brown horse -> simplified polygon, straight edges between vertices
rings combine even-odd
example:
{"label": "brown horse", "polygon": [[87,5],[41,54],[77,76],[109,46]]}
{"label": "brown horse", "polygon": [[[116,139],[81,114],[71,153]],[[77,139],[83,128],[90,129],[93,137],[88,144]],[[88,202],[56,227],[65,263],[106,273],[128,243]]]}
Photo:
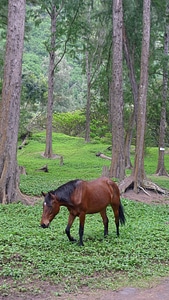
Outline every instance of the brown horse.
{"label": "brown horse", "polygon": [[108,235],[108,218],[106,212],[107,205],[111,205],[114,213],[115,219],[116,228],[117,236],[119,236],[119,220],[121,224],[125,224],[125,218],[123,209],[122,205],[120,201],[120,194],[119,189],[115,182],[106,177],[102,177],[95,180],[90,181],[86,181],[77,179],[66,183],[54,191],[51,191],[46,194],[42,193],[45,198],[43,205],[43,212],[41,221],[41,225],[43,228],[47,228],[52,220],[59,212],[61,206],[66,206],[69,212],[68,224],[65,231],[70,241],[76,241],[70,234],[70,229],[76,217],[78,216],[80,220],[79,230],[80,244],[82,247],[83,243],[83,238],[85,218],[86,214],[100,213],[103,221],[104,227],[104,236]]}

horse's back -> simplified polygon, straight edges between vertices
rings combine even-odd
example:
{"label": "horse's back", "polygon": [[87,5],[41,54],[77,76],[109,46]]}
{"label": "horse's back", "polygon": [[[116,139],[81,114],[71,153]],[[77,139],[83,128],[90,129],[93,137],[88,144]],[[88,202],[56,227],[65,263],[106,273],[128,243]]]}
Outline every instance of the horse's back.
{"label": "horse's back", "polygon": [[117,184],[109,178],[107,177],[101,177],[94,180],[90,181],[88,181],[89,187],[90,185],[94,187],[95,185],[101,188],[102,189],[107,189],[107,188],[111,190],[111,193],[112,191],[114,195],[115,194],[120,197],[120,192]]}
{"label": "horse's back", "polygon": [[113,181],[106,177],[101,177],[99,178],[94,180],[88,181],[82,181],[81,186],[81,202],[82,206],[86,209],[86,213],[91,213],[98,212],[102,210],[110,204],[119,204],[120,198],[119,191],[118,187]]}

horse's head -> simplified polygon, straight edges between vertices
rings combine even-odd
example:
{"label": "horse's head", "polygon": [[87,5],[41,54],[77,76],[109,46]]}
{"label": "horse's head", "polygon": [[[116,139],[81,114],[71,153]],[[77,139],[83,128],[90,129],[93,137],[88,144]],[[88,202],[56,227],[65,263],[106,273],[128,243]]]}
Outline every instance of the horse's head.
{"label": "horse's head", "polygon": [[50,227],[49,226],[50,223],[59,211],[60,210],[60,206],[56,196],[51,192],[46,193],[48,194],[42,193],[42,194],[44,197],[45,198],[43,204],[43,212],[40,225],[44,228]]}

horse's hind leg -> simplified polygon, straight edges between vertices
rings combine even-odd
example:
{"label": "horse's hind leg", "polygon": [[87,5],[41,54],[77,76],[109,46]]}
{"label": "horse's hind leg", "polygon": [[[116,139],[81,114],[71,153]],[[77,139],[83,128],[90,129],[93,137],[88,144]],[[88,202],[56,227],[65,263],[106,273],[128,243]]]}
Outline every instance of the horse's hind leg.
{"label": "horse's hind leg", "polygon": [[103,222],[104,226],[104,236],[105,238],[108,234],[108,225],[109,221],[106,213],[106,209],[104,209],[104,210],[100,212]]}
{"label": "horse's hind leg", "polygon": [[75,219],[75,216],[74,216],[70,214],[69,217],[67,226],[65,230],[66,234],[67,234],[68,238],[71,242],[75,242],[77,240],[73,238],[70,234],[70,229]]}
{"label": "horse's hind leg", "polygon": [[119,208],[117,206],[113,205],[111,205],[113,210],[115,219],[116,229],[117,236],[119,236]]}

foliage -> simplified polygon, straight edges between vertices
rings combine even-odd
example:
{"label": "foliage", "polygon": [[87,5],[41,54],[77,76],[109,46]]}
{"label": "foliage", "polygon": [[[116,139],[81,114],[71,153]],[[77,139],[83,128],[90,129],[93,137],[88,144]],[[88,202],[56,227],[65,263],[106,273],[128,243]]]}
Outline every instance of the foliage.
{"label": "foliage", "polygon": [[[78,287],[86,283],[92,284],[92,275],[102,272],[102,276],[108,273],[117,278],[117,282],[107,283],[110,286],[120,285],[120,280],[118,283],[118,277],[122,272],[122,277],[132,281],[153,276],[166,275],[169,270],[168,259],[168,229],[166,225],[168,218],[167,206],[151,206],[132,202],[122,199],[128,219],[126,226],[121,228],[121,235],[119,239],[116,238],[115,233],[112,213],[110,209],[108,211],[111,227],[109,237],[103,240],[103,226],[99,215],[88,216],[85,228],[85,248],[80,248],[75,244],[71,244],[63,233],[67,220],[67,211],[63,208],[58,216],[53,222],[50,230],[42,230],[38,226],[42,210],[42,202],[33,207],[26,207],[21,204],[15,204],[0,207],[0,222],[2,226],[0,244],[0,256],[1,264],[0,275],[4,277],[9,277],[15,279],[23,280],[30,277],[41,278],[41,279],[48,278],[56,283],[64,282],[63,278],[69,277],[69,284],[67,288],[63,283],[63,289],[74,289],[74,284]],[[78,222],[76,222],[72,231],[74,236],[78,237]],[[95,281],[95,287],[98,285]],[[67,274],[71,274],[70,278]]]}
{"label": "foliage", "polygon": [[[112,211],[108,208],[108,212],[110,223],[110,232],[108,238],[103,239],[103,226],[99,215],[95,215],[87,216],[85,227],[85,246],[81,249],[76,243],[71,245],[63,231],[66,225],[68,213],[66,209],[62,208],[60,213],[51,225],[50,229],[44,230],[38,227],[42,211],[42,203],[40,202],[33,206],[25,206],[21,204],[13,204],[0,207],[0,224],[2,229],[0,235],[0,257],[1,263],[0,276],[3,277],[21,281],[27,280],[27,278],[46,280],[50,280],[56,284],[62,283],[62,291],[72,292],[86,284],[94,288],[103,287],[116,288],[126,282],[137,282],[154,277],[168,274],[169,268],[168,259],[169,251],[167,246],[168,240],[168,227],[166,223],[169,217],[166,205],[152,206],[136,203],[123,199],[123,203],[127,217],[127,226],[119,228],[121,233],[120,238],[116,238]],[[78,221],[76,220],[71,233],[78,238]],[[109,276],[115,280],[103,280]]]}
{"label": "foliage", "polygon": [[58,132],[66,134],[72,136],[81,136],[85,129],[85,118],[80,111],[73,111],[75,112],[59,113],[55,113],[53,116],[53,127],[55,132]]}
{"label": "foliage", "polygon": [[47,85],[46,78],[42,75],[38,77],[36,76],[32,73],[24,73],[22,77],[22,88],[21,103],[20,110],[21,108],[20,117],[19,137],[29,131],[31,131],[34,126],[35,120],[37,115],[38,115],[45,110],[46,106],[47,98]]}
{"label": "foliage", "polygon": [[[59,133],[63,133],[69,135],[69,136],[84,137],[85,133],[85,126],[86,122],[85,113],[84,109],[82,110],[78,110],[67,112],[56,113],[56,111],[53,115],[53,131]],[[92,139],[106,141],[111,144],[111,133],[107,118],[106,117],[102,112],[104,108],[104,104],[103,103],[99,104],[101,105],[97,104],[98,109],[94,108],[91,113],[91,135]],[[36,131],[37,128],[41,130],[45,128],[46,121],[46,117],[43,112],[43,114],[38,115],[36,120],[32,123],[32,131]]]}
{"label": "foliage", "polygon": [[[111,18],[112,0],[105,3],[101,1],[92,2],[93,5],[90,12],[92,19],[88,23],[88,14],[90,1],[81,1],[82,6],[81,17],[77,19],[77,23],[72,28],[72,35],[68,44],[65,59],[57,70],[55,86],[54,108],[56,112],[65,112],[84,108],[86,103],[86,85],[85,76],[82,76],[82,69],[85,74],[85,67],[84,67],[86,44],[88,44],[88,49],[91,58],[93,75],[92,80],[92,105],[97,115],[99,105],[102,109],[102,117],[108,119],[108,115],[109,83],[111,79],[111,42],[112,30],[111,26],[112,22]],[[50,23],[49,18],[45,9],[40,11],[41,6],[46,8],[46,1],[27,1],[27,8],[26,29],[23,60],[23,88],[21,112],[22,116],[20,124],[20,131],[27,126],[30,122],[30,114],[26,114],[24,108],[31,103],[29,101],[30,90],[25,89],[25,85],[29,85],[32,77],[35,79],[35,84],[42,88],[47,85],[48,57],[47,47],[50,36]],[[152,5],[151,36],[151,45],[149,65],[149,84],[147,110],[147,123],[146,146],[157,146],[158,142],[159,121],[161,106],[162,69],[164,64],[163,45],[163,36],[165,17],[165,2],[155,1]],[[129,40],[129,47],[131,51],[137,82],[139,81],[140,65],[140,57],[142,33],[142,2],[126,0],[124,4],[124,23]],[[69,22],[72,18],[72,11],[77,5],[77,1],[64,1],[66,4],[66,10],[62,12],[58,25],[58,43],[57,60],[62,52],[67,30],[70,24],[65,16],[69,16]],[[0,17],[0,77],[2,79],[5,44],[5,34],[7,19],[7,1],[3,0],[0,4],[2,13]],[[128,109],[132,106],[133,101],[130,84],[128,78],[128,71],[124,63],[124,99],[125,103],[124,112],[124,122],[128,124],[128,116],[126,119],[126,107],[129,114],[132,111]],[[98,125],[93,118],[91,126],[91,133],[92,137],[99,137],[104,135],[104,127],[102,130],[102,118]],[[168,135],[168,100],[167,103],[166,145],[169,146]],[[37,109],[46,108],[42,99],[42,105],[37,107]],[[57,9],[61,1],[57,1]],[[67,21],[62,23],[62,18]],[[0,78],[0,90],[2,85]],[[34,119],[34,112],[31,116]],[[97,97],[97,107],[95,103]],[[101,118],[101,113],[97,117]],[[107,124],[103,123],[108,129]]]}
{"label": "foliage", "polygon": [[[116,238],[113,211],[108,207],[108,213],[110,224],[109,236],[104,240],[103,235],[103,225],[99,214],[87,216],[85,226],[84,247],[79,247],[76,243],[72,244],[68,241],[67,236],[63,233],[67,223],[68,213],[66,208],[62,207],[60,213],[52,222],[50,228],[43,230],[39,225],[42,212],[42,200],[38,198],[35,206],[26,206],[20,203],[0,206],[0,224],[1,228],[0,237],[0,277],[15,281],[17,285],[21,281],[25,287],[24,282],[38,280],[49,280],[57,285],[58,293],[75,291],[84,285],[94,288],[116,288],[126,284],[142,285],[146,281],[156,277],[165,276],[169,274],[168,258],[169,254],[168,243],[168,230],[169,212],[168,205],[150,205],[122,199],[127,221],[126,225],[120,228],[120,237]],[[103,165],[109,166],[110,162],[100,159],[94,155],[99,151],[109,155],[108,144],[94,143],[86,144],[82,138],[70,137],[63,134],[53,134],[53,145],[58,154],[63,155],[65,164],[61,167],[57,159],[48,160],[42,157],[45,144],[45,133],[37,133],[32,136],[27,146],[18,152],[18,163],[26,167],[27,175],[22,175],[20,187],[23,193],[40,196],[41,192],[56,188],[65,182],[75,178],[92,179],[100,176]],[[157,148],[147,148],[145,155],[145,168],[148,175],[154,174],[158,150]],[[72,227],[72,235],[78,239],[78,218]],[[165,188],[169,188],[169,178],[156,178],[156,181],[161,182]],[[8,294],[10,287],[7,283],[0,287],[0,292]],[[49,173],[37,171],[43,164],[48,164]],[[169,170],[169,159],[165,163]],[[31,293],[38,293],[34,289]]]}
{"label": "foliage", "polygon": [[[74,111],[74,110],[83,108],[86,102],[85,96],[86,82],[85,76],[81,74],[81,63],[79,60],[73,59],[66,57],[64,57],[57,68],[57,74],[55,77],[54,100],[54,112],[61,112]],[[56,60],[60,60],[57,52],[56,56]]]}

